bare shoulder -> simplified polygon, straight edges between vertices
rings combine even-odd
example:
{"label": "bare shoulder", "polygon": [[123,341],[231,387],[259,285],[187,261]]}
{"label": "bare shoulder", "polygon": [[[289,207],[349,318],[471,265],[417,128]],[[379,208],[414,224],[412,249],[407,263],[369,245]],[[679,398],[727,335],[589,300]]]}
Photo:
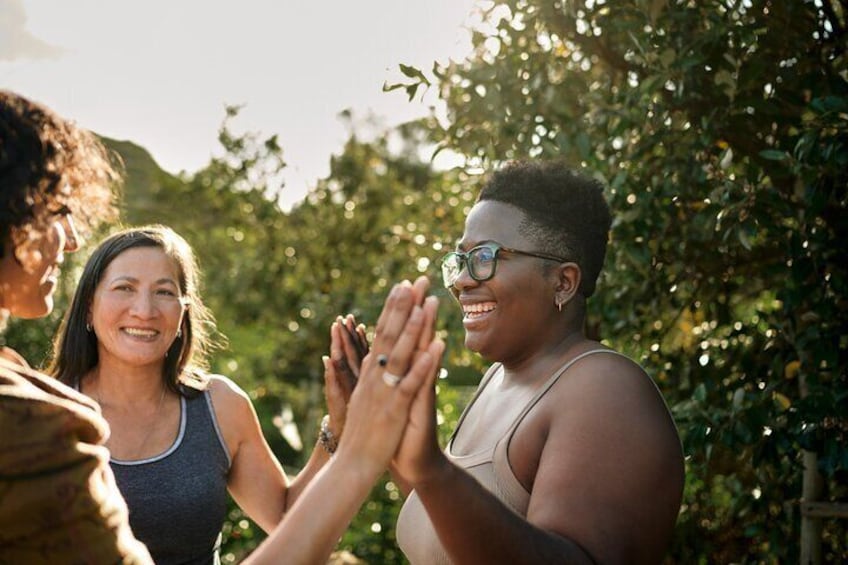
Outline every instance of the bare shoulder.
{"label": "bare shoulder", "polygon": [[643,446],[650,445],[654,454],[667,463],[671,461],[682,461],[681,445],[677,429],[663,396],[649,375],[635,362],[625,356],[610,352],[589,355],[576,362],[560,380],[551,399],[562,410],[551,410],[551,425],[553,430],[560,430],[570,434],[575,430],[580,430],[597,439],[605,438],[625,453],[637,458],[646,456]]}
{"label": "bare shoulder", "polygon": [[217,396],[225,397],[236,396],[245,399],[249,399],[247,393],[236,383],[230,378],[224,375],[216,374],[210,374],[208,377],[208,383],[207,388],[213,396],[213,400]]}
{"label": "bare shoulder", "polygon": [[658,562],[672,534],[683,488],[683,455],[676,427],[661,394],[651,379],[637,363],[616,353],[597,353],[581,358],[569,368],[547,394],[539,423],[546,431],[540,452],[528,517],[536,524],[576,540],[600,562]]}
{"label": "bare shoulder", "polygon": [[610,414],[618,414],[620,410],[644,415],[645,411],[662,419],[670,421],[670,416],[665,402],[655,383],[642,367],[629,358],[610,350],[604,350],[578,359],[566,372],[551,392],[557,404],[563,403],[579,413],[585,410],[595,410],[604,408],[616,411]]}
{"label": "bare shoulder", "polygon": [[236,383],[225,375],[213,374],[208,377],[207,389],[211,397],[217,418],[223,423],[236,426],[253,413],[252,404],[248,394]]}

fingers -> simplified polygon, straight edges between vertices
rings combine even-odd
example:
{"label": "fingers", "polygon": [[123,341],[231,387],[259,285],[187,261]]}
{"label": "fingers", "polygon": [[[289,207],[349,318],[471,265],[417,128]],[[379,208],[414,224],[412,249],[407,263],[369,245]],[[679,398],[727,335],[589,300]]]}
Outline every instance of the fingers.
{"label": "fingers", "polygon": [[331,338],[330,345],[330,359],[334,369],[333,374],[335,379],[344,390],[347,398],[349,398],[352,391],[355,386],[359,370],[359,362],[353,367],[345,354],[344,346],[343,331],[338,321],[331,324],[330,333]]}
{"label": "fingers", "polygon": [[[386,353],[391,350],[393,346],[403,331],[413,309],[414,303],[413,287],[409,281],[404,281],[395,285],[388,296],[377,323],[375,339],[371,350],[381,353]],[[406,371],[404,366],[402,373]],[[420,319],[418,326],[420,330]]]}
{"label": "fingers", "polygon": [[326,356],[322,356],[322,361],[324,368],[324,377],[326,394],[329,396],[337,392],[338,383],[337,383],[335,370],[332,363],[330,362],[330,358]]}
{"label": "fingers", "polygon": [[323,355],[322,360],[324,366],[325,396],[328,412],[330,415],[331,426],[332,430],[337,436],[341,434],[346,418],[346,408],[347,402],[350,397],[350,391],[345,391],[341,382],[329,357]]}
{"label": "fingers", "polygon": [[[444,347],[443,341],[433,338],[436,311],[439,302],[435,299],[424,299],[429,283],[425,277],[420,277],[414,285],[406,280],[393,287],[387,298],[377,323],[376,333],[372,347],[362,363],[359,382],[350,402],[345,431],[339,447],[339,451],[356,453],[356,457],[369,462],[382,469],[386,466],[396,451],[409,421],[411,408],[423,385],[432,387]],[[337,336],[342,337],[343,330],[339,327]],[[422,339],[422,334],[427,334],[427,344]]]}
{"label": "fingers", "polygon": [[[424,315],[423,309],[416,305],[409,316],[398,339],[382,356],[386,356],[387,362],[384,368],[386,373],[402,378],[412,362],[412,358],[416,351],[419,337],[423,329]],[[387,384],[392,385],[392,379],[388,379]]]}
{"label": "fingers", "polygon": [[412,288],[414,299],[414,303],[418,305],[423,305],[426,295],[430,285],[429,279],[425,276],[422,275],[417,278],[413,284]]}
{"label": "fingers", "polygon": [[441,340],[436,339],[429,346],[427,350],[418,355],[406,375],[398,385],[398,388],[409,395],[409,401],[419,393],[422,386],[432,385],[438,373],[438,370],[445,345]]}
{"label": "fingers", "polygon": [[[435,323],[439,300],[435,297],[424,297],[430,285],[428,278],[421,275],[414,283],[403,281],[394,286],[387,297],[382,311],[378,319],[373,348],[366,357],[358,374],[365,374],[379,358],[384,360],[384,364],[371,373],[382,378],[385,384],[393,386],[405,375],[417,355],[427,351],[435,336]],[[334,336],[338,335],[341,346],[348,357],[353,356],[356,342],[367,343],[363,327],[356,328],[354,318],[349,315],[344,319],[339,319],[337,323],[341,329]]]}
{"label": "fingers", "polygon": [[353,315],[349,314],[344,318],[339,317],[337,321],[342,329],[342,345],[344,350],[344,354],[355,375],[358,377],[359,373],[359,367],[368,350],[368,346],[367,339],[365,335],[364,326],[357,327]]}
{"label": "fingers", "polygon": [[408,411],[413,399],[422,393],[427,394],[426,389],[430,389],[438,374],[439,365],[445,345],[442,341],[437,339],[431,343],[427,350],[418,355],[406,375],[397,386],[403,394],[402,402],[406,411]]}
{"label": "fingers", "polygon": [[359,348],[360,354],[360,359],[364,359],[364,358],[368,353],[370,349],[370,344],[369,344],[365,325],[361,323],[355,326],[355,331],[359,341],[360,346]]}
{"label": "fingers", "polygon": [[423,327],[418,344],[418,349],[422,351],[427,349],[435,335],[435,323],[438,307],[438,298],[434,296],[429,296],[424,300],[423,305],[424,318]]}

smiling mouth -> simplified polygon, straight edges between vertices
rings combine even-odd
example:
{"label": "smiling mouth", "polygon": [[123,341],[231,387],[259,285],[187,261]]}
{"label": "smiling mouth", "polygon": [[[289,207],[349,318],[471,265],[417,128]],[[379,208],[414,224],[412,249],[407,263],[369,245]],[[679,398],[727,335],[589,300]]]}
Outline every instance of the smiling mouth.
{"label": "smiling mouth", "polygon": [[462,306],[462,309],[465,319],[473,319],[485,316],[496,309],[496,303],[492,302],[484,302],[486,303],[467,304]]}
{"label": "smiling mouth", "polygon": [[123,331],[128,334],[135,337],[151,338],[156,336],[160,332],[153,330],[148,330],[137,328],[124,328]]}

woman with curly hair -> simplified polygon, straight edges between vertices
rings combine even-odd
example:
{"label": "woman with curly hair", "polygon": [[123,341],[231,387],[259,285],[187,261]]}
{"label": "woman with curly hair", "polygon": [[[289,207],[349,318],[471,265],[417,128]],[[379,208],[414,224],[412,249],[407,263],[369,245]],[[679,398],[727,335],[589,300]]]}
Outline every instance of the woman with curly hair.
{"label": "woman with curly hair", "polygon": [[[109,453],[103,445],[109,429],[94,401],[32,369],[15,350],[5,347],[0,348],[0,548],[0,563],[151,563],[147,549],[134,538],[127,521],[127,511],[108,465]],[[53,295],[64,253],[75,251],[81,243],[81,234],[91,230],[98,222],[116,217],[112,194],[119,177],[107,152],[94,136],[40,105],[8,91],[0,91],[0,296],[0,329],[10,316],[39,319],[53,310]]]}

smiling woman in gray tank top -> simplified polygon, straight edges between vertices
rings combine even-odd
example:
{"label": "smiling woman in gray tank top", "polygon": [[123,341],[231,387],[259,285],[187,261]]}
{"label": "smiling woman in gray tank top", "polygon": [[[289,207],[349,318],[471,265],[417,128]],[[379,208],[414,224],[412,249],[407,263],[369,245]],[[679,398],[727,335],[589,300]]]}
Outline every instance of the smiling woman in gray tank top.
{"label": "smiling woman in gray tank top", "polygon": [[[216,564],[228,491],[245,513],[267,532],[277,525],[305,486],[330,457],[325,448],[314,449],[308,463],[291,484],[265,441],[254,409],[247,394],[229,378],[204,372],[212,320],[198,293],[199,274],[191,248],[184,239],[165,226],[149,226],[121,231],[103,241],[88,260],[69,310],[55,342],[51,373],[98,402],[112,432],[107,442],[117,483],[129,507],[129,520],[138,538],[147,545],[156,564]],[[328,382],[329,416],[327,434],[340,435],[348,385],[339,379]]]}

